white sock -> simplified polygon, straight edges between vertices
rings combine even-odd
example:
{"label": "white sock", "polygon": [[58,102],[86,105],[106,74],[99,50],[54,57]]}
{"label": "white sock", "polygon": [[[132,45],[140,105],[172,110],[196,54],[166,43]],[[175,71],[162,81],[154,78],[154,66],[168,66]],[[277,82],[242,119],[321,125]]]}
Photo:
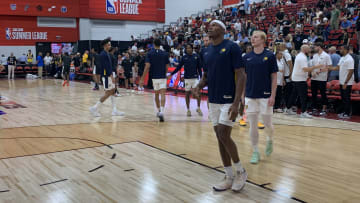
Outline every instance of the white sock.
{"label": "white sock", "polygon": [[102,103],[99,101],[95,104],[95,108],[98,108]]}
{"label": "white sock", "polygon": [[113,109],[113,111],[117,111],[116,106],[116,101],[114,96],[111,96],[111,100]]}
{"label": "white sock", "polygon": [[160,112],[163,113],[164,113],[164,107],[162,107],[164,106],[160,107]]}
{"label": "white sock", "polygon": [[258,152],[258,142],[259,138],[258,127],[258,114],[248,114],[247,117],[247,119],[250,125],[250,129],[249,132],[252,145],[255,152]]}
{"label": "white sock", "polygon": [[232,166],[228,166],[230,167],[224,167],[224,168],[226,175],[227,176],[231,178],[233,178],[234,174],[233,176],[233,170]]}
{"label": "white sock", "polygon": [[271,140],[273,139],[273,135],[274,129],[272,122],[272,115],[263,115],[262,117],[264,122],[266,137],[267,135],[267,141]]}
{"label": "white sock", "polygon": [[236,171],[241,172],[243,172],[244,169],[240,161],[238,163],[234,163],[234,168],[235,166]]}

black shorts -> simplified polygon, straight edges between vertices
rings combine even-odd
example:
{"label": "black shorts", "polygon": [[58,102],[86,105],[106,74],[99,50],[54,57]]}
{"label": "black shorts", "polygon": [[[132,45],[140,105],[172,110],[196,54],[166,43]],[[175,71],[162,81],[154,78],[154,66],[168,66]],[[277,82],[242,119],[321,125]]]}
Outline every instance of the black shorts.
{"label": "black shorts", "polygon": [[98,66],[94,66],[95,70],[95,74],[97,75],[101,75],[102,73],[101,72],[101,68],[99,67],[98,69]]}
{"label": "black shorts", "polygon": [[133,77],[133,75],[132,71],[128,70],[125,70],[124,73],[126,79],[129,79]]}
{"label": "black shorts", "polygon": [[63,71],[64,75],[66,72],[68,74],[70,71],[70,66],[64,66]]}

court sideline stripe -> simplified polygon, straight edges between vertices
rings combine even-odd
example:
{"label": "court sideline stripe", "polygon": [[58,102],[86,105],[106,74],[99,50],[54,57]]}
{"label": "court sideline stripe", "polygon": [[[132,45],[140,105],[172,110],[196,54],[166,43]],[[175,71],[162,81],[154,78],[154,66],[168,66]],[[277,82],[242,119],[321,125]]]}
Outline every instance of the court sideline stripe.
{"label": "court sideline stripe", "polygon": [[[126,141],[128,142],[123,142],[111,144],[109,145],[107,144],[102,144],[99,146],[92,146],[79,148],[66,150],[55,151],[53,152],[48,152],[35,154],[25,155],[10,157],[0,158],[0,161],[3,160],[19,158],[28,157],[36,156],[40,155],[44,155],[56,153],[66,152],[71,151],[75,151],[84,149],[88,149],[102,147],[106,146],[106,147],[110,146],[111,148],[109,149],[112,149],[111,145],[116,145],[120,144],[133,143],[138,141]],[[0,138],[0,140],[3,139],[17,139],[15,138]],[[50,139],[54,137],[42,137],[45,138]],[[92,141],[90,140],[82,140],[85,141]],[[35,137],[26,137],[29,138],[33,138]],[[102,143],[96,141],[96,143]],[[64,139],[67,139],[65,136]],[[37,138],[35,136],[36,140]],[[21,137],[20,139],[22,139]]]}
{"label": "court sideline stripe", "polygon": [[[141,141],[136,141],[142,144],[153,148],[164,152],[186,160],[197,164],[205,167],[216,171],[224,174],[224,172],[216,168],[214,168],[205,164],[198,162],[182,156],[180,156],[174,153],[168,151],[151,145],[143,142]],[[290,197],[279,192],[278,191],[256,183],[249,180],[247,180],[247,182],[254,185],[267,190],[273,192],[282,196],[285,197],[289,198],[298,202],[305,203],[307,202],[302,200],[301,200],[295,197]]]}

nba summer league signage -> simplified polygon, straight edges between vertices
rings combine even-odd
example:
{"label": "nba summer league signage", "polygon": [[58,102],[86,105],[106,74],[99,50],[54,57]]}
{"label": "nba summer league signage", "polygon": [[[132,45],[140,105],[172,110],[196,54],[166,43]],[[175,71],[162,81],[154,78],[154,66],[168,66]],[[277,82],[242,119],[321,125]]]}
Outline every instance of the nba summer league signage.
{"label": "nba summer league signage", "polygon": [[142,4],[142,0],[106,0],[106,12],[109,14],[117,14],[122,15],[120,14],[135,15],[139,15],[139,5]]}
{"label": "nba summer league signage", "polygon": [[24,28],[6,28],[6,39],[9,40],[47,40],[48,38],[48,33],[46,32],[28,32],[24,31]]}

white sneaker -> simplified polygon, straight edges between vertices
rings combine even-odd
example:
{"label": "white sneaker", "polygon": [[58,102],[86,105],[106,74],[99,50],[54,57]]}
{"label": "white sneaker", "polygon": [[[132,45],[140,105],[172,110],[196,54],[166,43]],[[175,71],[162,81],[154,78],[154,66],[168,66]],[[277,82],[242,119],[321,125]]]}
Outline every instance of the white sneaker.
{"label": "white sneaker", "polygon": [[91,113],[94,117],[101,117],[101,115],[97,110],[97,108],[93,106],[94,107],[90,107],[89,109]]}
{"label": "white sneaker", "polygon": [[295,115],[298,114],[291,109],[286,109],[285,112],[287,115]]}
{"label": "white sneaker", "polygon": [[116,110],[117,111],[112,111],[112,116],[123,116],[126,114],[124,112],[120,112]]}
{"label": "white sneaker", "polygon": [[187,110],[187,116],[190,117],[191,117],[191,111],[189,110]]}
{"label": "white sneaker", "polygon": [[283,113],[285,112],[281,109],[275,109],[274,111],[277,113]]}
{"label": "white sneaker", "polygon": [[214,190],[219,192],[228,190],[228,189],[232,188],[232,187],[234,180],[234,179],[227,176],[225,176],[225,178],[218,184],[213,186],[213,188]]}
{"label": "white sneaker", "polygon": [[119,93],[116,93],[115,95],[116,97],[120,97],[123,96]]}
{"label": "white sneaker", "polygon": [[301,113],[300,117],[303,118],[309,118],[310,119],[314,117],[309,114],[310,113],[305,112],[303,113]]}
{"label": "white sneaker", "polygon": [[236,173],[232,186],[232,191],[236,192],[240,192],[244,187],[245,186],[248,175],[245,169],[244,168],[242,172],[238,171]]}
{"label": "white sneaker", "polygon": [[197,112],[199,116],[203,116],[203,114],[200,108],[199,108],[195,111]]}

